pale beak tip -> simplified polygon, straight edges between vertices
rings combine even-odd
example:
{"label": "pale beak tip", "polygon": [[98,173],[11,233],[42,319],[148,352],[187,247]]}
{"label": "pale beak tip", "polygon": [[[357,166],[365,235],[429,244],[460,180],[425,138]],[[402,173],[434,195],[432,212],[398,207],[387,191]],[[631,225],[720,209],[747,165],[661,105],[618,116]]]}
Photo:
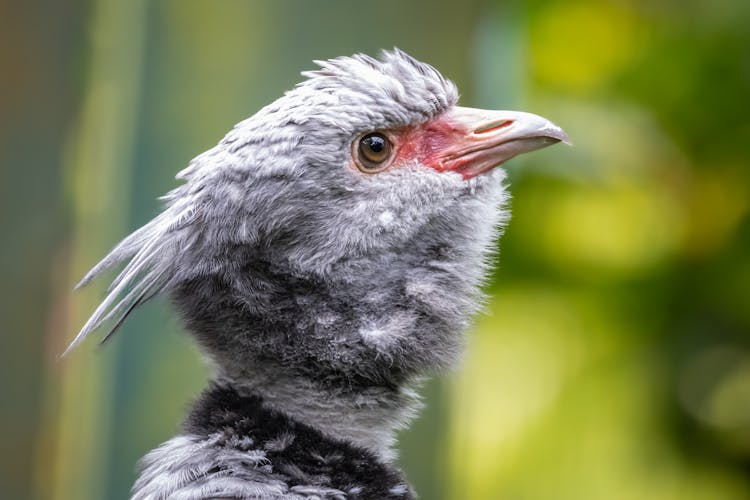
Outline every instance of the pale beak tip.
{"label": "pale beak tip", "polygon": [[550,122],[550,127],[545,131],[545,135],[550,138],[554,139],[567,145],[572,146],[573,144],[568,135],[563,129],[556,125]]}

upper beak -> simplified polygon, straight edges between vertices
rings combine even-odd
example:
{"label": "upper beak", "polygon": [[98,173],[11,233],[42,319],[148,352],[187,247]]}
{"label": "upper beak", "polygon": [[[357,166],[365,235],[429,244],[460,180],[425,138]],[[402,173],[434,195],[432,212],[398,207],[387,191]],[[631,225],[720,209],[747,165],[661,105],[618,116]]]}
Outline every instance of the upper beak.
{"label": "upper beak", "polygon": [[520,154],[540,149],[559,142],[570,144],[567,134],[558,126],[543,117],[526,112],[485,110],[455,106],[439,117],[442,140],[441,145],[433,151],[432,166],[440,171],[454,171],[462,174],[466,180],[488,171],[514,157]]}

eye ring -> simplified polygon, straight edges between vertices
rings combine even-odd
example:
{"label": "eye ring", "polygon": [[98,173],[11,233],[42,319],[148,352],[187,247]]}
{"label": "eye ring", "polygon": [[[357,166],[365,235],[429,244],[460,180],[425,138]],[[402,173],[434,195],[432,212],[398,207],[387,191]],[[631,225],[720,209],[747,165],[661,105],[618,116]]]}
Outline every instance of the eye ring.
{"label": "eye ring", "polygon": [[352,155],[356,165],[359,170],[364,173],[372,174],[381,172],[389,166],[393,157],[394,148],[393,143],[386,133],[380,132],[370,132],[358,137],[352,144]]}

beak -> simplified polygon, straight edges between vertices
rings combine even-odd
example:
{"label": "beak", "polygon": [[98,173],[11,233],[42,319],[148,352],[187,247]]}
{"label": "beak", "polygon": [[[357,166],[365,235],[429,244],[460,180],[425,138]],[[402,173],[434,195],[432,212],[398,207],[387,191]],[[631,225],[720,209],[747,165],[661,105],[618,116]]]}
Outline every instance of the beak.
{"label": "beak", "polygon": [[429,164],[438,171],[451,171],[461,173],[465,179],[469,179],[493,169],[520,154],[540,149],[559,142],[570,144],[567,134],[558,126],[544,118],[530,113],[511,111],[494,111],[454,106],[434,121],[431,126],[441,139],[432,152]]}

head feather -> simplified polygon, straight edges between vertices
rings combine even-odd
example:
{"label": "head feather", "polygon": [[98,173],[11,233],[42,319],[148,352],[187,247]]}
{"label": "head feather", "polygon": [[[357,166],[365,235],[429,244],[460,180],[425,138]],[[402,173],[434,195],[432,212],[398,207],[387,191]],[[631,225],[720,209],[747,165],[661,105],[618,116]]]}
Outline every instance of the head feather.
{"label": "head feather", "polygon": [[174,202],[167,207],[160,215],[127,237],[117,245],[98,263],[92,268],[76,286],[76,289],[85,286],[108,269],[124,262],[129,262],[108,287],[105,297],[65,351],[64,355],[81,342],[92,332],[108,322],[113,323],[105,335],[104,340],[108,339],[121,325],[127,317],[135,308],[168,289],[176,273],[177,254],[188,238],[188,227],[195,222],[196,214],[183,198],[173,197]]}
{"label": "head feather", "polygon": [[[289,206],[271,213],[269,207],[291,199],[283,194],[285,189],[300,188],[304,181],[273,184],[274,192],[253,192],[258,199],[251,199],[245,190],[254,182],[244,178],[255,176],[283,176],[290,181],[302,175],[299,159],[291,158],[285,164],[281,158],[285,155],[291,156],[304,135],[310,161],[317,161],[316,150],[327,152],[328,138],[312,140],[304,127],[338,129],[346,137],[359,127],[379,127],[423,121],[445,110],[458,100],[457,88],[435,69],[396,49],[382,52],[380,60],[361,54],[317,62],[319,69],[302,73],[307,78],[282,98],[236,126],[216,147],[200,155],[176,176],[185,183],[163,197],[167,207],[162,213],[119,243],[83,277],[77,287],[85,286],[108,269],[124,263],[124,267],[110,285],[104,298],[67,349],[66,353],[103,325],[110,324],[105,340],[115,332],[133,310],[153,297],[171,291],[178,283],[198,274],[217,272],[220,266],[211,254],[218,246],[245,245],[261,230],[247,224],[264,224],[268,232],[294,218],[289,215]],[[231,220],[249,212],[265,211],[265,216],[250,220]]]}

